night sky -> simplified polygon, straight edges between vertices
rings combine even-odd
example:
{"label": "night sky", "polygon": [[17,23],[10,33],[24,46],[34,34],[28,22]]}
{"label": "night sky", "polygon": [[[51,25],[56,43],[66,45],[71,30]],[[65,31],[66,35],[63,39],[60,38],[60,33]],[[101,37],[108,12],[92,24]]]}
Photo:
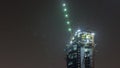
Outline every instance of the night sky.
{"label": "night sky", "polygon": [[[69,34],[67,31],[67,27],[65,23],[64,16],[61,5],[61,0],[6,0],[4,1],[0,1],[0,68],[66,68],[65,54],[64,50],[65,46],[69,39]],[[120,68],[120,1],[118,0],[68,0],[67,2],[69,7],[68,7],[70,14],[70,18],[72,22],[72,25],[74,29],[81,28],[82,30],[86,29],[90,29],[96,33],[96,37],[95,38],[97,46],[96,47],[95,64],[95,68]]]}

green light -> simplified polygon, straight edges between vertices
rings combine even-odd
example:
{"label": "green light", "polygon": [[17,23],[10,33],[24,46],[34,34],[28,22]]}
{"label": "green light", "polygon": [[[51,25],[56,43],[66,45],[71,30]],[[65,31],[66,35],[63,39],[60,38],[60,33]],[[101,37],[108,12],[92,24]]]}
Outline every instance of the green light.
{"label": "green light", "polygon": [[68,31],[71,32],[73,30],[70,28],[68,28]]}
{"label": "green light", "polygon": [[65,7],[64,9],[65,13],[67,10]]}
{"label": "green light", "polygon": [[72,31],[71,24],[70,26],[71,22],[69,20],[69,14],[66,12],[68,11],[66,3],[62,3],[63,11],[65,15],[64,15],[66,19],[66,23],[68,26],[67,30],[69,31],[67,32],[71,32]]}
{"label": "green light", "polygon": [[67,22],[68,26],[70,23],[68,20]]}
{"label": "green light", "polygon": [[68,15],[68,14],[66,14],[65,16],[67,19]]}
{"label": "green light", "polygon": [[65,5],[67,4],[63,3],[63,7],[67,6]]}

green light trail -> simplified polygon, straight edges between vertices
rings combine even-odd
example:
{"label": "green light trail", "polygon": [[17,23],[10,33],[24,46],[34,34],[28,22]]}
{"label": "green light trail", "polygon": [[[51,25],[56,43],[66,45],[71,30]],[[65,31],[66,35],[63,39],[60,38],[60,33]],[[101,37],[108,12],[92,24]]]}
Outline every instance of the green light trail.
{"label": "green light trail", "polygon": [[67,27],[68,32],[72,33],[70,32],[72,32],[71,23],[69,17],[68,8],[67,10],[67,5],[64,1],[64,3],[62,3],[63,10],[65,18],[66,23],[68,28]]}

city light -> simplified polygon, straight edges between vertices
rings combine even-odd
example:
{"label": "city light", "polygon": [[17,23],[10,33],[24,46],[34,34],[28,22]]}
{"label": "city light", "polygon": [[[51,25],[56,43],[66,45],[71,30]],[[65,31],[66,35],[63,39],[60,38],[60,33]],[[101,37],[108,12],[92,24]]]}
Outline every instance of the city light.
{"label": "city light", "polygon": [[67,22],[68,26],[70,23],[68,20]]}
{"label": "city light", "polygon": [[86,38],[89,39],[90,38],[87,34]]}
{"label": "city light", "polygon": [[78,32],[77,33],[81,31],[80,29],[76,31]]}
{"label": "city light", "polygon": [[67,10],[65,7],[64,9],[65,13]]}
{"label": "city light", "polygon": [[68,15],[68,14],[66,14],[65,16],[67,19]]}
{"label": "city light", "polygon": [[74,38],[73,36],[72,40],[76,39]]}
{"label": "city light", "polygon": [[95,34],[96,33],[92,33],[90,34],[94,36]]}
{"label": "city light", "polygon": [[68,27],[67,29],[69,33],[70,32],[71,34],[72,31],[71,26],[71,22],[69,20],[69,13],[66,11],[68,11],[67,6],[65,2],[63,2],[62,5],[64,13],[64,18],[65,16],[66,23]]}
{"label": "city light", "polygon": [[65,5],[67,4],[63,3],[63,7],[67,6]]}
{"label": "city light", "polygon": [[68,31],[71,32],[73,30],[70,28],[68,28]]}
{"label": "city light", "polygon": [[70,45],[71,44],[74,42],[70,41]]}
{"label": "city light", "polygon": [[88,50],[88,49],[84,49],[86,53]]}

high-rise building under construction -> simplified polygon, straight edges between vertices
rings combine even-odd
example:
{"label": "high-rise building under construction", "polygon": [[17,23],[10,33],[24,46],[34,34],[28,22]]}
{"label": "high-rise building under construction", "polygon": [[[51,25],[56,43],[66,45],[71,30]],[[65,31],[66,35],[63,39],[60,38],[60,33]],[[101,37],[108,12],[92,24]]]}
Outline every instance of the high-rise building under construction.
{"label": "high-rise building under construction", "polygon": [[66,58],[67,64],[67,68],[94,68],[94,33],[88,32],[83,32],[79,30],[77,30],[74,35],[70,41],[70,42],[66,47],[65,49],[67,57]]}
{"label": "high-rise building under construction", "polygon": [[94,68],[94,46],[95,48],[94,44],[95,46],[94,41],[94,36],[95,34],[91,32],[87,31],[86,32],[79,30],[77,30],[74,34],[73,36],[73,31],[70,18],[70,15],[67,8],[69,6],[65,3],[70,0],[62,0],[62,5],[65,19],[65,23],[66,23],[68,28],[67,29],[69,33],[70,31],[70,34],[72,37],[70,41],[70,44],[69,42],[65,49],[66,53],[66,56],[67,68]]}

